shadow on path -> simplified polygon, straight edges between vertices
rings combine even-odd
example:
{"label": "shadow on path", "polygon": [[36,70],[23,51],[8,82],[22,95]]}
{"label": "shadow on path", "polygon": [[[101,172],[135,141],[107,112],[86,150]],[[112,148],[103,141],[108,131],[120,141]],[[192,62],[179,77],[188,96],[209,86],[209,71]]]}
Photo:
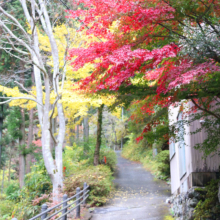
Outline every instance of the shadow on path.
{"label": "shadow on path", "polygon": [[120,152],[117,152],[117,156],[118,160],[117,169],[114,182],[116,187],[116,191],[113,196],[109,201],[104,207],[96,208],[93,215],[92,220],[163,220],[165,215],[168,214],[168,207],[165,203],[165,201],[170,195],[170,187],[165,183],[159,180],[154,180],[154,178],[150,172],[146,171],[140,163],[130,161],[125,159],[120,156]]}

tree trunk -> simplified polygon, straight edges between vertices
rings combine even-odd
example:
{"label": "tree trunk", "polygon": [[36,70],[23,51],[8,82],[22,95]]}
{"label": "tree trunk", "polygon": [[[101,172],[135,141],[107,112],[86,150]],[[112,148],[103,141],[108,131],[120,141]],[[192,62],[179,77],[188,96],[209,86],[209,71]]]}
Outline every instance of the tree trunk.
{"label": "tree trunk", "polygon": [[[34,115],[34,111],[33,107],[30,111],[29,109],[29,122],[28,137],[27,148],[30,149],[32,144],[33,138],[33,127]],[[26,158],[26,173],[30,173],[31,171],[31,164],[32,154],[29,153]],[[32,83],[33,86],[35,84],[34,73],[34,68],[33,71],[31,75]]]}
{"label": "tree trunk", "polygon": [[116,130],[115,133],[115,138],[114,151],[116,150],[117,146],[117,139]]}
{"label": "tree trunk", "polygon": [[5,168],[3,166],[3,172],[2,181],[1,194],[3,193],[4,185],[4,180],[5,172]]}
{"label": "tree trunk", "polygon": [[102,126],[102,114],[104,106],[104,104],[103,104],[99,107],[98,108],[97,123],[97,138],[95,150],[94,155],[94,166],[97,166],[99,163],[99,156],[101,144],[101,140]]}
{"label": "tree trunk", "polygon": [[[56,134],[56,118],[52,118],[51,121],[51,129],[53,136],[55,132]],[[53,155],[53,151],[55,147],[55,143],[53,138],[51,136],[51,138],[50,148],[52,153]]]}
{"label": "tree trunk", "polygon": [[83,133],[84,149],[84,155],[88,154],[87,153],[88,146],[89,142],[88,144],[89,138],[89,121],[88,117],[89,116],[83,118]]}
{"label": "tree trunk", "polygon": [[88,117],[89,116],[83,118],[83,138],[85,142],[88,141],[89,135],[89,121]]}
{"label": "tree trunk", "polygon": [[70,129],[69,141],[71,147],[72,146],[74,142],[74,138],[76,138],[74,136],[75,130],[71,128]]}
{"label": "tree trunk", "polygon": [[[39,122],[42,132],[42,152],[45,166],[53,184],[53,198],[56,202],[58,197],[57,194],[62,190],[63,184],[63,180],[62,153],[62,149],[64,141],[65,133],[65,121],[62,104],[60,101],[62,98],[62,92],[63,84],[65,77],[65,72],[61,76],[59,57],[59,53],[56,41],[54,36],[53,29],[47,9],[46,3],[44,0],[32,1],[27,5],[27,0],[20,0],[23,8],[24,14],[29,24],[32,31],[31,35],[27,34],[31,39],[27,42],[19,38],[17,41],[23,45],[28,51],[28,57],[31,53],[31,60],[33,64],[34,68],[34,73],[36,89],[36,96],[38,115]],[[52,89],[55,95],[56,100],[53,104],[53,109],[50,113],[50,105],[51,85],[49,77],[51,73],[47,70],[44,59],[41,53],[39,46],[38,34],[36,26],[36,23],[38,19],[36,11],[41,11],[40,19],[41,27],[44,32],[48,37],[50,43],[53,66],[53,78]],[[50,119],[53,115],[55,107],[57,107],[59,127],[59,130],[55,146],[55,160],[53,157],[50,148],[51,130],[51,126]],[[62,78],[62,82],[60,84],[60,78]],[[14,36],[8,31],[9,35]],[[12,19],[16,20],[15,18]]]}
{"label": "tree trunk", "polygon": [[24,109],[21,109],[22,122],[21,123],[20,129],[22,133],[22,137],[23,138],[19,139],[19,144],[21,149],[20,148],[19,155],[19,182],[20,188],[23,188],[24,184],[25,168],[25,158],[23,150],[20,150],[23,149],[25,146],[25,118]]}
{"label": "tree trunk", "polygon": [[[2,110],[2,114],[0,118],[0,140],[1,142],[2,136],[3,122],[3,105],[1,106]],[[0,142],[0,168],[1,170],[1,164],[2,150],[2,146]]]}
{"label": "tree trunk", "polygon": [[115,137],[114,148],[114,152],[116,149],[117,141],[117,137],[116,133],[115,126],[113,119],[112,120],[112,129]]}
{"label": "tree trunk", "polygon": [[[8,170],[9,168],[8,181],[10,184],[11,176],[11,167],[12,153],[12,146],[10,146],[10,152],[9,165]],[[13,140],[12,145],[14,145],[14,141]]]}
{"label": "tree trunk", "polygon": [[80,142],[79,141],[79,125],[77,123],[76,134],[76,143]]}
{"label": "tree trunk", "polygon": [[24,186],[24,182],[25,170],[25,162],[24,155],[20,154],[19,157],[19,183],[21,190]]}
{"label": "tree trunk", "polygon": [[[31,109],[29,112],[29,123],[28,138],[27,148],[30,149],[32,144],[33,138],[33,115],[34,109]],[[32,156],[31,153],[29,153],[26,158],[26,173],[30,173],[31,171],[31,160]]]}

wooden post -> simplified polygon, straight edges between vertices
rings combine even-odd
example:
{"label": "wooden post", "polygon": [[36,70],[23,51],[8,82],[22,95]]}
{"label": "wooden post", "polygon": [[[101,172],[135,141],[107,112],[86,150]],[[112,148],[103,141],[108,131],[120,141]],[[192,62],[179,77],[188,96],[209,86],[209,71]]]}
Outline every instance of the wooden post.
{"label": "wooden post", "polygon": [[78,198],[78,201],[76,203],[77,208],[76,209],[76,218],[80,218],[80,198],[79,200],[80,196],[80,192],[79,194],[80,190],[80,187],[77,187],[76,192],[77,196],[76,197],[76,201]]}
{"label": "wooden post", "polygon": [[86,192],[87,188],[86,190],[87,184],[88,183],[84,182],[84,186],[83,191],[84,189],[83,194],[83,204],[85,207],[86,203],[86,198],[85,200],[86,196]]}
{"label": "wooden post", "polygon": [[[66,202],[63,203],[63,208],[64,208],[66,208],[61,212],[63,213],[62,214],[66,213],[67,212],[67,208],[64,207],[66,207],[67,206],[67,202],[66,200],[68,199],[68,197],[65,193],[63,196],[63,200],[64,202],[65,200]],[[62,220],[67,220],[67,213],[65,216],[64,215]]]}
{"label": "wooden post", "polygon": [[[41,213],[42,213],[47,210],[47,204],[43,204],[41,207]],[[43,220],[47,217],[47,213],[46,213],[41,216],[41,220]]]}

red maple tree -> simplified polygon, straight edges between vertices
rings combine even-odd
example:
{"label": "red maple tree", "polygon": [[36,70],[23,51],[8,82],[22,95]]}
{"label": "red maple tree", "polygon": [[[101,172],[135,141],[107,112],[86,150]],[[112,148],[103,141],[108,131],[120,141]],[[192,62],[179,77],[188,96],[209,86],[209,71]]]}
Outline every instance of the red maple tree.
{"label": "red maple tree", "polygon": [[[218,34],[218,30],[210,22],[207,16],[219,16],[220,4],[217,0],[208,1],[201,1],[195,0],[188,8],[187,1],[182,4],[173,0],[153,0],[110,0],[80,0],[77,2],[84,5],[85,10],[81,9],[74,11],[69,11],[69,17],[74,19],[79,17],[82,24],[81,29],[87,28],[86,34],[96,36],[97,38],[96,42],[89,43],[87,48],[72,48],[69,52],[69,59],[73,59],[72,64],[74,70],[78,70],[89,62],[95,66],[95,71],[88,77],[80,81],[80,88],[92,92],[96,92],[103,89],[117,91],[122,85],[127,86],[131,85],[131,79],[137,74],[141,73],[145,75],[145,80],[149,82],[156,81],[157,85],[156,93],[150,102],[146,102],[141,108],[141,111],[150,114],[154,113],[154,105],[160,105],[166,107],[176,101],[176,94],[175,89],[179,86],[187,85],[193,81],[201,83],[207,80],[207,74],[220,71],[220,67],[215,64],[220,60],[219,56],[208,56],[204,55],[203,61],[198,63],[190,55],[181,55],[182,46],[177,39],[179,38],[186,41],[187,37],[183,32],[184,23],[187,18],[190,22],[191,27],[198,26],[200,27],[203,22],[208,25]],[[172,90],[172,94],[165,97],[162,94],[169,94]],[[113,26],[114,31],[110,31]],[[196,46],[193,46],[196,51]],[[182,91],[186,88],[181,88]]]}

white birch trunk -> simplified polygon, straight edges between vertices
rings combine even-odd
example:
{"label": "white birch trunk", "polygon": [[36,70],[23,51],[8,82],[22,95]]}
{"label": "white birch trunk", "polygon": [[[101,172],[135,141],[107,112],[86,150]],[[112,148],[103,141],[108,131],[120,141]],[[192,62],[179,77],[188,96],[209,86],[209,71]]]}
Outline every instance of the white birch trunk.
{"label": "white birch trunk", "polygon": [[[42,150],[45,166],[50,177],[53,185],[53,191],[54,199],[57,199],[59,194],[63,187],[63,174],[62,153],[62,149],[64,141],[65,133],[65,119],[62,104],[58,101],[63,97],[59,93],[59,55],[57,45],[54,37],[53,32],[48,13],[46,8],[46,4],[44,0],[37,0],[39,1],[31,0],[31,16],[29,13],[26,0],[20,0],[26,17],[29,23],[32,30],[32,39],[31,56],[34,66],[34,74],[36,86],[37,94],[37,105],[39,121],[41,126],[42,132]],[[50,113],[50,96],[51,92],[50,87],[49,77],[41,57],[39,46],[38,35],[36,30],[35,21],[35,10],[38,10],[38,14],[41,14],[40,18],[42,26],[50,41],[51,51],[53,59],[53,89],[57,97],[56,102],[53,107],[57,107],[59,126],[59,131],[57,140],[55,144],[55,160],[53,159],[51,150],[50,149],[51,130]],[[45,100],[43,101],[42,79],[41,74],[43,75],[45,92]]]}
{"label": "white birch trunk", "polygon": [[[12,41],[6,37],[10,46],[11,44],[11,49],[21,54],[22,57],[26,56],[27,63],[30,63],[30,55],[32,61],[37,94],[35,98],[27,98],[25,99],[33,100],[37,103],[38,117],[42,133],[42,150],[45,166],[53,184],[53,189],[54,199],[58,198],[57,194],[59,194],[63,187],[63,175],[62,152],[65,134],[65,120],[62,103],[61,101],[62,97],[60,86],[63,87],[64,74],[62,76],[59,71],[60,66],[58,48],[53,33],[52,27],[47,9],[45,0],[19,0],[23,8],[24,14],[31,29],[31,34],[27,33],[16,18],[14,18],[12,14],[6,11],[0,6],[0,12],[2,15],[0,18],[0,26],[9,37],[14,39]],[[36,24],[41,25],[44,32],[48,37],[50,43],[53,66],[53,86],[52,90],[55,92],[56,100],[52,105],[52,113],[50,113],[51,107],[50,101],[51,89],[49,78],[48,68],[45,67],[46,62],[43,58],[44,54],[41,55]],[[54,109],[57,108],[58,115],[59,129],[56,141],[51,130],[51,120]],[[23,35],[18,37],[7,26],[7,21],[13,23],[20,30]],[[53,158],[50,146],[51,138],[53,138],[55,145],[55,159]],[[20,49],[17,45],[21,45],[25,50]],[[27,7],[28,2],[30,2],[30,8]],[[34,17],[36,12],[39,18]],[[62,82],[59,85],[59,81],[62,77]],[[12,43],[16,40],[16,44]],[[45,88],[41,88],[43,84]],[[40,19],[40,22],[37,20]]]}

